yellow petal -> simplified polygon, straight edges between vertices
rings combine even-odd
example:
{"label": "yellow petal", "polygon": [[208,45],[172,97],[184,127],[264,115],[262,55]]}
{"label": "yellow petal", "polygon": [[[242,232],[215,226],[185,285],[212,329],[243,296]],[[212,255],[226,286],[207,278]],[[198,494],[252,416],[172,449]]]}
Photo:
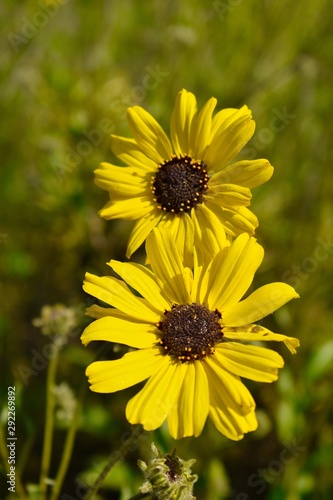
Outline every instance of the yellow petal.
{"label": "yellow petal", "polygon": [[158,163],[150,158],[144,153],[141,150],[137,144],[134,139],[127,138],[114,135],[111,135],[111,148],[114,154],[125,164],[138,169],[142,170],[142,174],[149,172],[156,172],[158,167]]}
{"label": "yellow petal", "polygon": [[159,286],[156,281],[154,274],[144,266],[134,263],[124,263],[113,260],[111,260],[109,264],[112,269],[129,285],[133,288],[149,302],[151,309],[156,311],[159,314],[163,314],[166,309],[169,309],[170,304],[163,295]]}
{"label": "yellow petal", "polygon": [[208,172],[219,171],[236,156],[253,135],[255,128],[255,124],[251,117],[251,112],[245,105],[236,115],[236,117],[225,129],[223,125],[212,139],[212,140],[204,156],[204,160],[207,165]]}
{"label": "yellow petal", "polygon": [[99,168],[94,171],[95,175],[95,184],[99,187],[110,192],[110,196],[120,197],[141,197],[145,195],[149,195],[150,193],[147,182],[138,172],[137,170],[130,167],[118,167],[105,162],[99,165]]}
{"label": "yellow petal", "polygon": [[171,159],[172,151],[169,140],[162,128],[158,123],[146,110],[139,106],[135,106],[128,109],[128,119],[132,132],[137,143],[142,152],[158,164],[162,163],[164,160]]}
{"label": "yellow petal", "polygon": [[169,432],[174,439],[178,439],[189,436],[194,436],[196,437],[200,435],[205,424],[209,409],[209,387],[206,373],[200,362],[186,364],[186,372],[181,390],[179,394],[178,402],[169,414],[167,419]]}
{"label": "yellow petal", "polygon": [[253,188],[267,182],[273,174],[274,169],[266,159],[258,159],[256,160],[245,160],[235,163],[212,175],[209,181],[209,186],[211,187],[222,184],[235,184],[249,188]]}
{"label": "yellow petal", "polygon": [[198,256],[197,248],[195,245],[194,249],[194,253],[193,276],[193,280],[191,294],[191,303],[199,303],[204,304],[204,301],[200,297],[201,291],[204,297],[207,292],[207,282],[202,284],[202,278],[205,273],[206,265],[201,261]]}
{"label": "yellow petal", "polygon": [[283,358],[276,352],[262,347],[250,345],[245,345],[234,342],[225,342],[216,347],[215,353],[216,359],[222,367],[238,376],[243,377],[260,382],[270,382],[275,381],[278,377],[278,369],[283,367],[284,363]]}
{"label": "yellow petal", "polygon": [[121,359],[112,361],[97,361],[88,366],[86,373],[91,385],[90,389],[95,392],[106,393],[114,392],[128,388],[146,379],[159,370],[160,364],[162,359],[158,348],[149,348],[127,353]]}
{"label": "yellow petal", "polygon": [[214,356],[206,358],[207,362],[204,366],[208,377],[210,390],[210,402],[209,415],[217,428],[220,432],[230,439],[235,440],[239,440],[243,438],[245,433],[255,430],[257,427],[257,423],[254,412],[255,404],[251,395],[239,378],[220,367]]}
{"label": "yellow petal", "polygon": [[140,197],[135,197],[128,199],[116,199],[109,202],[99,211],[99,215],[107,220],[114,219],[134,220],[147,215],[152,212],[153,208],[152,201],[149,196],[142,196]]}
{"label": "yellow petal", "polygon": [[233,207],[246,206],[250,205],[250,201],[252,196],[250,189],[245,187],[239,186],[235,184],[222,184],[220,185],[210,186],[205,196],[205,200],[210,200],[223,207]]}
{"label": "yellow petal", "polygon": [[223,202],[213,198],[211,199],[206,199],[205,203],[208,209],[216,215],[223,225],[227,235],[236,236],[245,232],[253,235],[258,224],[258,220],[254,214],[246,207],[242,206],[238,207],[223,207]]}
{"label": "yellow petal", "polygon": [[170,233],[177,248],[181,256],[184,266],[192,268],[193,264],[193,256],[194,234],[194,227],[193,222],[189,214],[185,213],[180,214],[173,214],[170,216],[166,216],[163,221],[163,225],[167,228]]}
{"label": "yellow petal", "polygon": [[160,427],[173,407],[179,395],[186,369],[185,365],[170,362],[170,356],[162,356],[160,359],[159,369],[148,381],[140,392],[128,402],[126,409],[126,417],[131,424],[142,424],[145,430],[153,430]]}
{"label": "yellow petal", "polygon": [[264,255],[263,248],[257,243],[255,239],[244,233],[236,238],[236,239],[226,251],[221,252],[215,256],[210,269],[208,289],[208,305],[211,310],[218,309],[222,314],[222,319],[224,325],[225,323],[224,310],[236,303],[241,299],[252,283],[254,275],[261,263]]}
{"label": "yellow petal", "polygon": [[164,228],[156,228],[148,237],[146,243],[146,249],[148,258],[154,273],[164,294],[173,303],[188,303],[190,299],[190,295],[184,280],[184,268],[180,254],[179,254],[169,231]]}
{"label": "yellow petal", "polygon": [[170,127],[170,134],[175,154],[179,156],[191,154],[191,146],[193,142],[194,129],[196,122],[197,105],[195,96],[184,89],[178,93],[176,100],[174,109],[171,116]]}
{"label": "yellow petal", "polygon": [[212,115],[218,101],[214,98],[210,98],[206,103],[198,114],[197,117],[193,143],[191,149],[193,153],[194,158],[199,160],[199,159],[203,158],[205,152],[209,144],[211,131],[212,119]]}
{"label": "yellow petal", "polygon": [[116,316],[107,316],[99,319],[91,323],[84,331],[81,337],[82,344],[86,345],[92,341],[105,341],[118,343],[137,348],[144,348],[151,347],[157,342],[157,338],[155,334],[156,328],[154,325],[129,321]]}
{"label": "yellow petal", "polygon": [[121,319],[128,320],[129,319],[128,314],[125,313],[116,309],[110,307],[108,308],[99,306],[95,304],[92,305],[87,308],[86,309],[85,314],[90,317],[96,319],[103,318],[101,317],[109,316],[116,317]]}
{"label": "yellow petal", "polygon": [[255,407],[254,399],[249,391],[242,382],[239,377],[226,369],[225,368],[219,359],[220,355],[216,349],[215,354],[205,358],[203,365],[208,378],[210,391],[212,387],[217,391],[215,398],[219,397],[229,407],[234,409],[237,413],[246,414]]}
{"label": "yellow petal", "polygon": [[160,315],[150,308],[149,303],[143,299],[134,296],[123,282],[112,277],[99,277],[86,272],[86,278],[84,282],[83,288],[87,293],[108,304],[126,313],[133,318],[148,322],[155,323],[159,321]]}
{"label": "yellow petal", "polygon": [[162,216],[160,211],[153,210],[146,215],[138,220],[133,228],[129,239],[126,253],[126,257],[130,258],[132,254],[136,251],[145,240],[155,226],[157,226]]}
{"label": "yellow petal", "polygon": [[257,342],[264,341],[274,341],[283,342],[292,354],[296,354],[296,349],[301,344],[297,338],[291,337],[285,335],[274,333],[267,329],[259,325],[251,324],[240,327],[236,327],[232,329],[228,328],[223,329],[224,334],[224,338],[239,341],[253,341]]}
{"label": "yellow petal", "polygon": [[216,113],[212,120],[211,133],[209,142],[211,142],[215,136],[215,135],[219,133],[234,121],[237,116],[239,116],[240,110],[236,108],[225,108]]}
{"label": "yellow petal", "polygon": [[229,246],[229,242],[226,237],[224,226],[214,212],[205,204],[200,204],[191,212],[195,230],[195,242],[198,253],[198,258],[202,260],[205,263],[209,262],[213,256],[225,247]]}
{"label": "yellow petal", "polygon": [[229,326],[240,326],[255,322],[272,313],[289,301],[294,298],[299,298],[299,296],[295,290],[290,286],[284,283],[277,282],[266,285],[258,289],[245,299],[237,304],[231,305],[222,312],[222,323]]}
{"label": "yellow petal", "polygon": [[210,406],[209,415],[219,432],[220,432],[228,438],[235,441],[238,441],[242,439],[246,433],[257,430],[258,424],[255,413],[255,410],[251,410],[248,414],[244,415],[239,414],[232,409],[228,407],[222,402],[221,402],[220,406]]}
{"label": "yellow petal", "polygon": [[196,278],[194,282],[192,293],[192,297],[196,297],[200,303],[207,303],[207,296],[209,289],[209,274],[213,257],[222,250],[230,246],[230,242],[227,238],[224,226],[215,214],[204,204],[203,204],[191,210],[195,228],[195,254],[197,259],[195,273]]}

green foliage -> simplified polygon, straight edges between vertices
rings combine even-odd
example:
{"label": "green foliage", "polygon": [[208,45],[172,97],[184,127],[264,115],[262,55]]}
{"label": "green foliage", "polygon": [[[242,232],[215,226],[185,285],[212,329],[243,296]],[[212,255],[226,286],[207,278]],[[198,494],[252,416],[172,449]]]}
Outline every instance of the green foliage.
{"label": "green foliage", "polygon": [[[4,0],[0,7],[2,34],[0,93],[2,104],[0,136],[2,154],[1,177],[0,262],[2,306],[0,316],[3,374],[1,395],[8,385],[16,385],[21,391],[17,410],[18,454],[25,457],[21,467],[23,484],[38,484],[45,415],[46,339],[31,323],[45,304],[61,303],[83,309],[91,303],[80,288],[86,270],[103,276],[110,258],[123,260],[131,223],[119,221],[107,223],[96,214],[108,197],[93,184],[93,171],[101,160],[116,162],[110,151],[109,134],[130,135],[125,116],[127,106],[137,104],[144,106],[167,128],[176,93],[183,87],[195,93],[201,105],[211,96],[218,98],[219,109],[247,104],[253,111],[258,131],[241,154],[248,159],[267,157],[276,169],[271,181],[253,191],[252,209],[259,217],[258,239],[267,253],[254,285],[283,280],[295,287],[302,297],[265,321],[267,328],[300,338],[301,346],[294,357],[280,347],[286,364],[277,383],[250,385],[260,413],[260,429],[237,443],[227,441],[208,423],[201,437],[174,442],[163,427],[154,434],[154,440],[164,453],[176,448],[183,460],[197,459],[192,471],[200,477],[193,490],[198,499],[236,499],[304,500],[332,498],[333,428],[332,382],[333,256],[333,182],[330,151],[332,132],[331,108],[333,75],[331,26],[333,21],[331,3],[325,0],[295,2],[272,0],[161,1],[81,2],[77,0],[26,2]],[[118,449],[130,430],[124,416],[125,404],[134,391],[130,389],[119,394],[99,395],[86,392],[74,451],[62,493],[79,499],[80,483],[97,462],[99,468],[110,452]],[[152,436],[146,437],[118,467],[100,490],[100,498],[127,498],[136,491],[141,479],[136,464],[137,458],[148,459]],[[81,327],[62,350],[56,382],[68,381],[76,395],[91,357],[79,342]],[[65,430],[58,428],[50,472],[54,479],[62,452]],[[144,262],[143,252],[138,250],[134,260]],[[9,494],[5,486],[0,486],[0,498]],[[104,357],[118,356],[111,350]]]}

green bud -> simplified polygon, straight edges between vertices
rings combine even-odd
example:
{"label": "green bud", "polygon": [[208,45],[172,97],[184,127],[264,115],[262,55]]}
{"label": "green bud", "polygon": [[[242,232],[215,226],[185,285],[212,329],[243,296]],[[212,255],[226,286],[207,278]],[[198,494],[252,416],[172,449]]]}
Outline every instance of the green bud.
{"label": "green bud", "polygon": [[138,465],[144,474],[146,480],[140,489],[140,493],[145,494],[144,498],[155,500],[195,500],[195,497],[192,495],[194,483],[199,479],[197,475],[192,474],[191,467],[195,462],[194,458],[186,462],[176,455],[176,449],[170,454],[163,456],[152,442],[151,448],[152,448],[153,457],[148,464],[140,460],[138,461]]}

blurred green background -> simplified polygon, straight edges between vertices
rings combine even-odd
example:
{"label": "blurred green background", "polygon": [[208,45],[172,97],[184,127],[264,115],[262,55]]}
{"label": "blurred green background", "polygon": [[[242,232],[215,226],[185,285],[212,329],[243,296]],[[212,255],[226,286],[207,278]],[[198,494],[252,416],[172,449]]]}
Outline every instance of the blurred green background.
{"label": "blurred green background", "polygon": [[[143,481],[135,461],[149,458],[152,440],[166,453],[175,448],[182,459],[197,458],[193,469],[200,477],[194,491],[198,499],[268,500],[333,499],[332,305],[333,299],[332,156],[328,154],[332,138],[333,42],[331,32],[333,13],[329,0],[292,2],[287,0],[226,0],[203,2],[198,0],[112,1],[15,1],[3,0],[0,5],[2,31],[0,57],[0,96],[2,103],[0,130],[2,156],[1,169],[0,269],[1,311],[2,404],[5,409],[7,385],[17,386],[17,451],[24,485],[38,483],[45,416],[45,391],[46,367],[36,359],[50,341],[32,323],[44,304],[62,303],[82,312],[92,301],[80,290],[84,273],[107,274],[106,262],[113,258],[122,260],[132,223],[119,221],[105,222],[96,213],[107,200],[107,194],[94,186],[93,171],[101,160],[115,162],[110,149],[109,133],[130,136],[125,114],[128,105],[140,104],[150,111],[168,131],[170,115],[177,92],[182,88],[195,92],[200,106],[213,95],[218,99],[218,109],[246,104],[252,109],[257,126],[255,136],[242,152],[243,158],[268,158],[276,169],[270,182],[253,191],[252,209],[261,222],[256,235],[265,248],[265,258],[253,286],[281,280],[293,285],[302,296],[265,320],[264,325],[276,331],[298,337],[302,346],[294,357],[282,346],[272,346],[283,354],[286,364],[275,384],[248,384],[258,404],[259,430],[237,443],[226,440],[209,422],[200,438],[174,442],[164,428],[150,435],[111,473],[99,495],[100,499],[128,499]],[[81,498],[78,485],[87,484],[110,453],[120,447],[130,428],[124,417],[125,404],[136,388],[112,395],[86,394],[72,460],[60,498]],[[86,365],[94,358],[99,346],[82,347],[78,337],[87,321],[82,315],[80,326],[62,351],[56,381],[68,383],[77,396]],[[54,478],[61,456],[66,424],[57,425],[50,477]],[[138,250],[133,259],[142,263],[144,254]],[[3,481],[0,498],[9,494]]]}

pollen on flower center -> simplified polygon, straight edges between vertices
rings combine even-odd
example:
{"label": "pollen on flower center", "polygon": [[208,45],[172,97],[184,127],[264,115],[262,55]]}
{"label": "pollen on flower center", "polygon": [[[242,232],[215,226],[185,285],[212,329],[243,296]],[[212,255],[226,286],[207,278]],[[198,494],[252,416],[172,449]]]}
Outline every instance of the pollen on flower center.
{"label": "pollen on flower center", "polygon": [[220,322],[221,314],[218,310],[210,311],[205,305],[195,304],[191,304],[173,305],[170,311],[165,311],[163,320],[158,323],[157,327],[163,333],[160,341],[165,353],[183,362],[199,360],[206,356],[214,353],[214,346],[218,343],[222,341],[223,334]]}
{"label": "pollen on flower center", "polygon": [[154,195],[154,199],[157,203],[158,207],[166,211],[175,213],[188,212],[195,206],[203,201],[203,193],[208,187],[207,183],[209,179],[205,164],[201,161],[194,161],[191,157],[187,156],[179,157],[175,156],[172,160],[166,161],[160,166],[158,171],[152,181],[152,191]]}

